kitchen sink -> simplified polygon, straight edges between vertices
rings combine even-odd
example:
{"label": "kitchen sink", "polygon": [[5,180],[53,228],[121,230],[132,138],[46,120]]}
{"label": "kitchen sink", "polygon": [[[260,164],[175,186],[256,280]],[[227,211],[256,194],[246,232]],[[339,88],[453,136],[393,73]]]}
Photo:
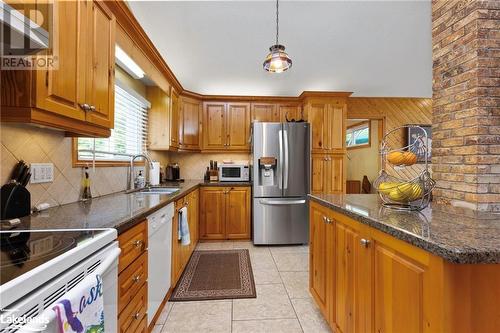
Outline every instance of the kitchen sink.
{"label": "kitchen sink", "polygon": [[179,191],[179,188],[167,187],[152,187],[148,188],[142,189],[136,192],[136,193],[147,194],[163,194],[167,195],[172,194]]}

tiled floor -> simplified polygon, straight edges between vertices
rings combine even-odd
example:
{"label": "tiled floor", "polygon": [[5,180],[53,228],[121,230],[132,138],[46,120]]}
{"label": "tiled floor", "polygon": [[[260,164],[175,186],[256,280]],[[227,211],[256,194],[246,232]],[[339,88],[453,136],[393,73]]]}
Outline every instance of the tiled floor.
{"label": "tiled floor", "polygon": [[251,242],[222,242],[220,243],[199,243],[198,250],[245,248],[249,248],[258,298],[252,299],[188,302],[172,302],[167,304],[158,320],[153,333],[173,332],[177,333],[192,332],[221,332],[247,333],[270,332],[274,333],[283,332],[292,333],[296,332],[315,333],[330,332],[327,324],[315,304],[308,290],[308,246],[258,247],[253,246]]}

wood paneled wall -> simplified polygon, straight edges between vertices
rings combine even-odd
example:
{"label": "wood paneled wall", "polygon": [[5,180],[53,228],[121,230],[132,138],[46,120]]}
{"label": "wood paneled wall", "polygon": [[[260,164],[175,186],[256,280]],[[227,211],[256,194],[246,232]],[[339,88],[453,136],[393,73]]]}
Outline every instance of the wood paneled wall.
{"label": "wood paneled wall", "polygon": [[[384,135],[387,131],[406,124],[426,124],[430,125],[432,121],[432,98],[389,98],[367,97],[350,97],[347,103],[347,119],[384,119]],[[405,134],[402,130],[400,134],[392,135],[389,142],[392,147],[397,148],[404,146],[406,138]],[[417,175],[422,169],[422,165],[418,164],[406,170],[405,175],[410,178]]]}

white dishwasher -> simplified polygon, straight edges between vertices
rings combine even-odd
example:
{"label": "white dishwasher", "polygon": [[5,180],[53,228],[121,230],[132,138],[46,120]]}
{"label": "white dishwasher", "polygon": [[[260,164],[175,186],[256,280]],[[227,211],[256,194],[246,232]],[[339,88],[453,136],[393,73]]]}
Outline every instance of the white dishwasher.
{"label": "white dishwasher", "polygon": [[147,217],[148,223],[148,325],[149,325],[157,311],[164,298],[168,292],[171,284],[171,263],[172,241],[172,220],[174,216],[174,203],[170,204]]}

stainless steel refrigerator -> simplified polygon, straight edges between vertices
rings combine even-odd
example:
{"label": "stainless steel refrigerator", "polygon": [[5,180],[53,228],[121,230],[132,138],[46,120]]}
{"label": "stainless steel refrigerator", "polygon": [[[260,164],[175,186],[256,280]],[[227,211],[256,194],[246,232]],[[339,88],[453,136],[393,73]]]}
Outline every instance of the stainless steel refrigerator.
{"label": "stainless steel refrigerator", "polygon": [[308,204],[307,195],[310,190],[310,125],[306,123],[265,123],[257,122],[252,124],[252,170],[253,192],[253,244],[307,244],[309,235]]}

